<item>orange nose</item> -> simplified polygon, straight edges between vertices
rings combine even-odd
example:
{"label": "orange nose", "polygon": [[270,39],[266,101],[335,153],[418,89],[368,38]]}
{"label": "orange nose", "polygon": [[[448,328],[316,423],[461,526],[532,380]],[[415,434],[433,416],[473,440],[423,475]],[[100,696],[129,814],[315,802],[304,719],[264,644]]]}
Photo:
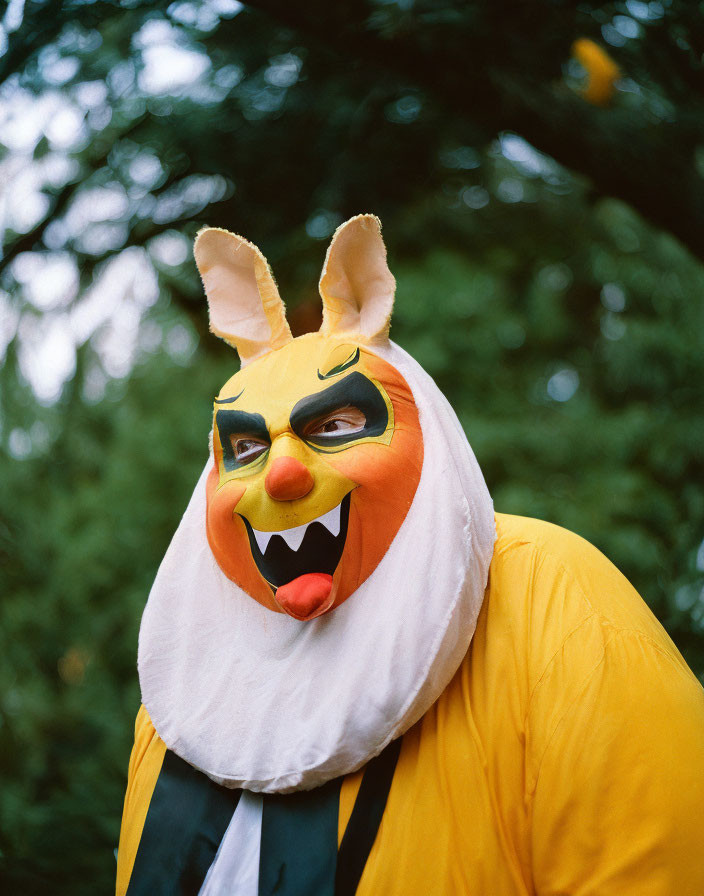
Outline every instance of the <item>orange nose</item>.
{"label": "orange nose", "polygon": [[289,501],[301,498],[308,494],[313,487],[314,481],[310,472],[301,462],[290,456],[275,458],[265,478],[265,488],[271,498],[281,501]]}

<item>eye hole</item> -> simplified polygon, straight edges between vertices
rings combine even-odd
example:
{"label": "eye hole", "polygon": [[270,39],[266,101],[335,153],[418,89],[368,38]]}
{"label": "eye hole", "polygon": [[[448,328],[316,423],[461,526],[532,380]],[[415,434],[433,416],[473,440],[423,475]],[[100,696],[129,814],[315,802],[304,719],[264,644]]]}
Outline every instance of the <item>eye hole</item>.
{"label": "eye hole", "polygon": [[235,459],[238,464],[245,464],[250,462],[261,456],[269,447],[268,443],[254,437],[246,436],[231,435],[230,439]]}
{"label": "eye hole", "polygon": [[333,438],[355,434],[360,432],[365,428],[366,418],[363,412],[357,408],[351,406],[338,409],[312,421],[305,428],[304,437],[327,438]]}

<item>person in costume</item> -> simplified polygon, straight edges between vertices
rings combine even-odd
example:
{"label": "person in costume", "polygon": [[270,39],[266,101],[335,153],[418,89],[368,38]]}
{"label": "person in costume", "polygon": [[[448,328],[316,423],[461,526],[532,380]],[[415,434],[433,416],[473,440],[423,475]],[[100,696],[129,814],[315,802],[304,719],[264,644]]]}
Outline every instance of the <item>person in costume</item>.
{"label": "person in costume", "polygon": [[155,580],[142,620],[138,664],[143,704],[137,717],[118,853],[117,895],[198,894],[202,896],[397,896],[447,894],[537,896],[699,896],[704,890],[704,692],[667,635],[629,583],[596,549],[577,536],[548,523],[497,513],[458,419],[430,377],[387,336],[395,289],[376,217],[362,214],[337,229],[319,282],[324,311],[321,332],[292,338],[272,273],[258,248],[225,230],[205,229],[196,239],[195,256],[208,298],[212,331],[238,350],[242,368],[224,385],[214,403],[211,454]]}

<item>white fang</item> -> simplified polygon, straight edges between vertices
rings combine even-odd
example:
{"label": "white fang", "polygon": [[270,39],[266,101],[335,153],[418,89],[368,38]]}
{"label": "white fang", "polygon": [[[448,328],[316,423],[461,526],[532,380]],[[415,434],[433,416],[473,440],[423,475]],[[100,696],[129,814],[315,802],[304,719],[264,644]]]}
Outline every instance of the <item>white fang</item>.
{"label": "white fang", "polygon": [[309,524],[305,524],[300,526],[282,530],[276,533],[282,537],[293,551],[297,551],[301,544]]}
{"label": "white fang", "polygon": [[265,553],[268,543],[274,532],[266,532],[253,529],[253,531],[257,544],[262,555]]}
{"label": "white fang", "polygon": [[260,553],[264,554],[271,538],[275,535],[280,535],[294,552],[299,549],[308,528],[312,523],[317,522],[325,526],[336,538],[340,533],[341,503],[331,510],[308,523],[299,526],[277,531],[262,531],[252,528]]}
{"label": "white fang", "polygon": [[316,521],[322,524],[331,532],[333,536],[338,536],[340,528],[341,503],[339,505],[318,518]]}

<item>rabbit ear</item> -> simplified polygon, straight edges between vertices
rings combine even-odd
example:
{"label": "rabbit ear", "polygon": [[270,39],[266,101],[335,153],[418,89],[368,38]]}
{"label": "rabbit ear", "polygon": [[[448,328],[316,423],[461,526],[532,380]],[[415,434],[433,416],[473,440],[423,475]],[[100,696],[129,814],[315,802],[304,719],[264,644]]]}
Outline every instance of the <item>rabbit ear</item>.
{"label": "rabbit ear", "polygon": [[195,259],[203,282],[209,305],[211,331],[238,350],[242,366],[291,341],[292,337],[285,315],[285,309],[267,261],[259,249],[241,237],[220,228],[205,228],[198,233],[194,248]]}
{"label": "rabbit ear", "polygon": [[368,342],[387,340],[395,290],[395,280],[387,266],[386,251],[381,235],[381,225],[378,218],[370,214],[356,216],[340,226],[335,233],[327,253],[319,287],[323,302],[323,321],[320,332],[329,335],[351,335]]}

